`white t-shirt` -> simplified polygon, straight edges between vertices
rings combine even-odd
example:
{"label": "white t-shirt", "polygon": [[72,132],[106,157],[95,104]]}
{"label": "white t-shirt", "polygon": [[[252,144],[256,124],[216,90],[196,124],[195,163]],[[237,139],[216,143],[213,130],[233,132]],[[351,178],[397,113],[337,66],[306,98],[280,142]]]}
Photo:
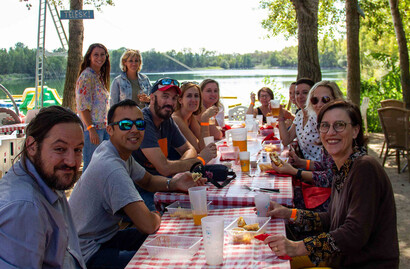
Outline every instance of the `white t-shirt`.
{"label": "white t-shirt", "polygon": [[296,128],[296,134],[299,146],[303,154],[305,159],[316,161],[321,161],[321,152],[322,146],[316,145],[318,144],[314,143],[320,141],[318,132],[317,127],[317,120],[316,116],[308,115],[308,120],[304,127],[303,124],[303,119],[304,115],[301,109],[296,115],[293,123]]}

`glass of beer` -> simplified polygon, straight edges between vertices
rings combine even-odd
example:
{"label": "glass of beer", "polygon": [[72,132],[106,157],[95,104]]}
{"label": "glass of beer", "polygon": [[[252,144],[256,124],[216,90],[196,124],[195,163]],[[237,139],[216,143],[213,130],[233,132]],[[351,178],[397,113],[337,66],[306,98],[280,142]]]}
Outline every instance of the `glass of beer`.
{"label": "glass of beer", "polygon": [[192,212],[194,223],[194,225],[201,225],[201,220],[202,218],[207,216],[208,214],[207,205],[207,201],[206,186],[201,186],[197,187],[192,187],[188,189],[189,196],[191,204]]}
{"label": "glass of beer", "polygon": [[240,163],[242,173],[243,172],[249,172],[250,170],[250,152],[244,151],[239,153]]}
{"label": "glass of beer", "polygon": [[231,131],[230,133],[232,137],[232,142],[233,146],[237,146],[238,147],[240,152],[245,151],[247,151],[247,129],[245,128],[239,128],[237,129],[233,129],[229,130]]}
{"label": "glass of beer", "polygon": [[271,111],[273,117],[279,117],[280,104],[280,100],[275,99],[270,101]]}

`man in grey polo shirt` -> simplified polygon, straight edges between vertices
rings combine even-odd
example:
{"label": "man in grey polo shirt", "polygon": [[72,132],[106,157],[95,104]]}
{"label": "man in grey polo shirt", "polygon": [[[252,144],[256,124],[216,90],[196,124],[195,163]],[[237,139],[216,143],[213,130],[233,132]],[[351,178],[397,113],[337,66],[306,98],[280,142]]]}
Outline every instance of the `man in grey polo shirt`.
{"label": "man in grey polo shirt", "polygon": [[40,109],[38,114],[29,124],[26,129],[26,139],[21,156],[21,160],[16,163],[0,181],[0,268],[86,268],[81,252],[76,231],[64,191],[72,187],[77,180],[77,173],[82,161],[82,149],[84,144],[83,127],[81,120],[72,112],[64,108],[56,106]]}
{"label": "man in grey polo shirt", "polygon": [[[124,268],[131,259],[144,240],[147,234],[153,233],[159,228],[161,220],[159,213],[148,209],[136,189],[135,184],[149,191],[186,191],[190,187],[204,184],[205,178],[194,182],[190,173],[177,174],[172,178],[151,175],[132,158],[131,153],[139,147],[144,137],[145,123],[142,113],[134,101],[128,99],[111,106],[107,117],[108,123],[107,130],[111,140],[102,142],[94,152],[92,160],[71,194],[70,204],[80,240],[81,249],[88,268]],[[119,224],[126,215],[130,218],[136,228],[130,228],[119,231]]]}

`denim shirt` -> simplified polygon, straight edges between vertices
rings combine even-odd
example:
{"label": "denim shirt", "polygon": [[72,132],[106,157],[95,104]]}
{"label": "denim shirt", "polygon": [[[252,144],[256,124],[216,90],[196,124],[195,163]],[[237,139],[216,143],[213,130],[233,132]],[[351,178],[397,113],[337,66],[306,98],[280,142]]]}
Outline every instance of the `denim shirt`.
{"label": "denim shirt", "polygon": [[[130,81],[129,81],[125,72],[123,72],[115,78],[112,83],[110,93],[110,107],[115,104],[123,100],[128,99],[132,99],[132,86]],[[142,92],[148,95],[150,94],[151,86],[149,79],[145,74],[137,73],[138,80],[140,88],[141,88]]]}
{"label": "denim shirt", "polygon": [[33,176],[31,176],[24,170],[20,161],[16,163],[0,181],[0,268],[86,268],[80,249],[77,232],[75,228],[70,209],[64,192],[51,190],[39,175],[31,162],[27,158],[26,163],[27,169]]}

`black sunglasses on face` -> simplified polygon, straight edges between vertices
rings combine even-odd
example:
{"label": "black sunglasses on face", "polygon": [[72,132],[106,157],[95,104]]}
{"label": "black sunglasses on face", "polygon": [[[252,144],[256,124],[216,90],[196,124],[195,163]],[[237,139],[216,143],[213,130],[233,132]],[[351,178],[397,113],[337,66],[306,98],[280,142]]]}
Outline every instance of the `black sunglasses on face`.
{"label": "black sunglasses on face", "polygon": [[[323,96],[321,99],[323,104],[325,104],[329,102],[330,102],[331,98],[328,96]],[[312,97],[310,100],[313,105],[317,105],[315,104],[319,103],[319,101],[320,99],[316,97]]]}
{"label": "black sunglasses on face", "polygon": [[146,122],[142,119],[138,119],[134,121],[130,120],[121,120],[117,122],[110,123],[109,125],[111,126],[118,125],[120,130],[127,131],[131,130],[134,123],[137,129],[137,130],[141,131],[145,130],[146,124]]}

